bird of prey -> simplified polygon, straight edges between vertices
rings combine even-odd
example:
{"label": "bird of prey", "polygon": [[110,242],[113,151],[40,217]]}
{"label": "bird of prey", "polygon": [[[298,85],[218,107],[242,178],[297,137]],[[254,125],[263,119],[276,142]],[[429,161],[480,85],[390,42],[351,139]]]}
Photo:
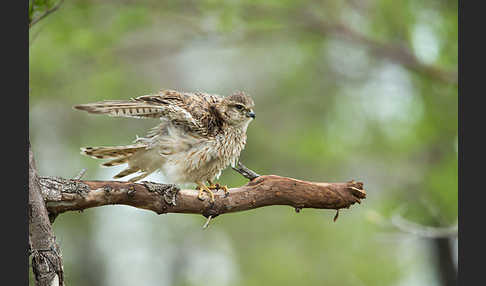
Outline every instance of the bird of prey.
{"label": "bird of prey", "polygon": [[210,190],[221,189],[228,195],[228,187],[213,182],[229,164],[234,166],[246,143],[246,133],[248,125],[255,117],[253,110],[254,102],[250,96],[242,92],[237,92],[225,97],[217,95],[200,92],[189,93],[172,90],[162,90],[155,94],[141,96],[127,100],[108,100],[99,102],[77,105],[73,108],[95,114],[104,114],[117,117],[148,118],[160,118],[161,124],[151,129],[145,137],[137,137],[133,144],[124,146],[100,147],[89,147],[81,148],[83,154],[100,159],[112,159],[101,166],[115,166],[128,163],[128,167],[113,177],[120,178],[133,174],[139,175],[128,180],[132,182],[139,181],[155,171],[161,171],[170,182],[176,184],[195,183],[199,191],[198,198],[204,200],[203,192],[207,192],[214,203],[214,193]]}

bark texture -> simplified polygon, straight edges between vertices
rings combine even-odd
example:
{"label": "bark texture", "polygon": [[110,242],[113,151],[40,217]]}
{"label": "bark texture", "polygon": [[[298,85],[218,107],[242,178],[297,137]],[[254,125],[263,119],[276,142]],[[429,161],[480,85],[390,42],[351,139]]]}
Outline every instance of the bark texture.
{"label": "bark texture", "polygon": [[115,181],[89,181],[48,177],[44,177],[39,180],[48,211],[55,215],[68,211],[77,211],[99,206],[115,204],[127,205],[156,212],[157,214],[170,213],[189,213],[215,217],[221,214],[232,212],[243,211],[271,205],[289,205],[299,210],[303,208],[334,209],[348,208],[355,203],[359,203],[366,197],[366,193],[363,189],[363,183],[352,181],[344,183],[321,183],[304,181],[273,175],[257,176],[244,186],[230,189],[230,193],[227,197],[222,190],[215,191],[215,202],[211,203],[208,196],[203,202],[197,198],[198,191],[185,189],[181,190],[174,185],[160,184],[149,182],[134,183]]}
{"label": "bark texture", "polygon": [[48,285],[63,285],[63,270],[62,259],[60,254],[60,250],[55,240],[48,214],[41,192],[39,184],[39,179],[36,172],[33,154],[29,143],[29,199],[28,203],[29,215],[29,256],[33,256],[31,262],[36,284],[41,286]]}

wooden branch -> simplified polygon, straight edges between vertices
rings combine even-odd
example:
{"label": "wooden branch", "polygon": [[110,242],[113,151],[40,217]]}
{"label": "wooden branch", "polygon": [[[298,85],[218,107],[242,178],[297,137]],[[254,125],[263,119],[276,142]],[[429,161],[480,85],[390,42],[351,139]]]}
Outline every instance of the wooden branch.
{"label": "wooden branch", "polygon": [[215,203],[210,203],[208,196],[203,202],[197,198],[198,190],[180,189],[174,185],[160,184],[149,182],[136,183],[115,181],[90,181],[49,177],[40,178],[41,189],[49,212],[56,215],[68,211],[78,211],[94,207],[113,204],[126,205],[153,211],[158,214],[173,213],[180,213],[201,214],[206,217],[214,218],[221,214],[248,210],[271,205],[288,205],[294,207],[297,211],[303,208],[334,209],[348,208],[355,203],[359,203],[366,197],[366,193],[363,189],[363,183],[352,181],[344,183],[320,183],[304,181],[274,175],[258,176],[244,186],[230,189],[230,194],[225,197],[223,191],[219,190],[215,192]]}
{"label": "wooden branch", "polygon": [[59,248],[55,241],[55,237],[53,233],[47,210],[42,196],[39,181],[35,167],[34,157],[29,142],[29,199],[28,203],[29,217],[29,256],[32,255],[32,267],[36,282],[36,285],[63,285],[63,266]]}

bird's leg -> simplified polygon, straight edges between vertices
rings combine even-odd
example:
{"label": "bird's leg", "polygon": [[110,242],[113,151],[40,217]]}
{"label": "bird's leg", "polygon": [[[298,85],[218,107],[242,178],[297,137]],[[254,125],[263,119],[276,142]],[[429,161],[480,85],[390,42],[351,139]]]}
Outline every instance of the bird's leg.
{"label": "bird's leg", "polygon": [[207,187],[204,183],[200,182],[196,182],[197,184],[197,188],[199,191],[198,195],[198,199],[203,200],[205,199],[202,196],[202,194],[205,190],[210,196],[210,201],[213,202],[215,201],[213,192],[212,192],[210,188]]}
{"label": "bird's leg", "polygon": [[226,198],[229,194],[229,191],[226,185],[223,186],[218,183],[213,183],[212,180],[207,180],[210,186],[207,187],[212,190],[217,189],[215,190],[222,189],[224,192]]}

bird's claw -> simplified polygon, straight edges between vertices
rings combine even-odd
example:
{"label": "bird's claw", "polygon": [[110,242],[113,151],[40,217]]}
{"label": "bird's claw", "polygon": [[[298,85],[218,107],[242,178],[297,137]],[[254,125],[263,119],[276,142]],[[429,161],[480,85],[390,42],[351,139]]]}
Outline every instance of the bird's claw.
{"label": "bird's claw", "polygon": [[206,199],[202,196],[202,192],[200,192],[197,197],[199,200],[203,201]]}
{"label": "bird's claw", "polygon": [[224,191],[224,197],[228,197],[229,195],[229,191],[226,185],[221,185],[218,183],[210,183],[210,186],[208,186],[209,189],[214,190],[218,190],[220,189]]}
{"label": "bird's claw", "polygon": [[203,201],[206,199],[202,196],[203,192],[207,192],[209,194],[210,198],[210,202],[213,203],[215,202],[214,195],[210,188],[209,188],[205,185],[201,183],[199,183],[197,189],[199,190],[198,197],[199,200]]}

